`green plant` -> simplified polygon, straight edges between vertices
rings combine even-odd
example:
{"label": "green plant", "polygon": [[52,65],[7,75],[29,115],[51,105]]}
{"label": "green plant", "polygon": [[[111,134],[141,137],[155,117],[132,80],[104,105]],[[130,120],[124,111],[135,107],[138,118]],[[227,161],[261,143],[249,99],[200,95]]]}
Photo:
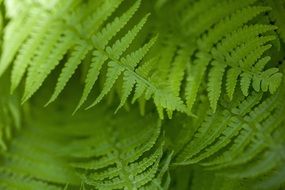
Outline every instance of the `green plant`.
{"label": "green plant", "polygon": [[140,189],[153,190],[157,189],[198,190],[208,189],[243,190],[251,189],[280,190],[285,188],[285,83],[284,79],[285,15],[285,0],[179,0],[175,1],[165,0],[67,0],[0,0],[1,7],[0,30],[1,35],[0,84],[0,189],[32,190],[47,189]]}

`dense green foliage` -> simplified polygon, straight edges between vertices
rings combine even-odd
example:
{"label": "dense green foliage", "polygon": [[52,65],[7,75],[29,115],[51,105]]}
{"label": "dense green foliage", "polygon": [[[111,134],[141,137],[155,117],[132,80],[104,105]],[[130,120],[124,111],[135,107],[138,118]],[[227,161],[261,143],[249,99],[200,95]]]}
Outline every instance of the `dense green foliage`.
{"label": "dense green foliage", "polygon": [[285,80],[283,76],[285,72],[285,0],[92,0],[0,0],[0,38],[0,190],[32,190],[119,189],[134,190],[138,189],[153,190],[169,189],[186,190],[246,190],[250,189],[285,190]]}

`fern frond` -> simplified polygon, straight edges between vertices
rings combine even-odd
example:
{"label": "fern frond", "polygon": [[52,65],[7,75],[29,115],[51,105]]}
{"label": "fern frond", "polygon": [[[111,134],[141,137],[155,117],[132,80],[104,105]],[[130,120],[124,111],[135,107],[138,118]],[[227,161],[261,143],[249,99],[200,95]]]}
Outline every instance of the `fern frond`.
{"label": "fern frond", "polygon": [[212,46],[218,42],[229,33],[230,33],[238,29],[246,23],[251,20],[258,15],[262,13],[270,10],[270,8],[268,7],[254,6],[249,6],[237,11],[233,14],[228,17],[227,17],[222,20],[217,24],[210,31],[207,35],[203,35],[203,37],[198,41],[199,49],[207,51],[212,48]]}
{"label": "fern frond", "polygon": [[[277,93],[271,96],[264,98],[260,92],[249,96],[240,103],[237,101],[228,105],[223,109],[218,111],[213,115],[209,115],[201,126],[197,130],[193,136],[175,156],[175,162],[184,165],[197,163],[215,173],[217,172],[226,176],[239,179],[246,178],[252,179],[261,178],[263,174],[272,176],[275,170],[282,166],[284,157],[280,150],[283,146],[282,143],[284,139],[274,135],[279,134],[284,122],[284,117],[281,116],[284,112],[284,108],[280,107],[279,103],[284,97],[284,90],[280,88]],[[256,184],[247,185],[256,188]],[[278,184],[285,183],[281,179]]]}
{"label": "fern frond", "polygon": [[[226,53],[222,59],[221,54],[216,57],[220,66],[224,68],[216,77],[216,79],[218,75],[221,78],[213,80],[213,76],[209,81],[209,83],[214,83],[215,80],[219,80],[221,82],[215,86],[209,84],[209,92],[213,92],[213,89],[217,89],[218,92],[214,94],[209,94],[213,110],[215,111],[215,105],[217,105],[218,97],[221,92],[220,88],[221,88],[222,77],[225,71],[225,67],[229,66],[232,68],[228,71],[227,80],[227,92],[231,99],[237,82],[236,81],[240,75],[241,78],[240,83],[241,89],[244,95],[247,96],[249,88],[252,82],[255,83],[255,89],[259,89],[257,84],[258,82],[252,80],[258,80],[257,78],[263,77],[262,83],[264,86],[261,91],[268,91],[268,87],[272,85],[272,89],[271,93],[275,93],[274,88],[276,91],[276,86],[280,85],[282,79],[282,75],[277,68],[271,68],[267,70],[263,71],[256,72],[254,65],[258,63],[255,62],[260,59],[262,55],[267,50],[272,46],[268,45],[262,45],[269,40],[272,40],[271,36],[266,37],[259,37],[255,39],[251,40],[237,48],[234,51]],[[217,65],[215,61],[212,62],[213,67],[214,68],[210,70],[210,74],[216,70],[214,69],[218,69]],[[215,50],[214,53],[220,52]],[[236,64],[239,62],[239,65]],[[269,82],[272,81],[272,83]]]}
{"label": "fern frond", "polygon": [[[65,38],[61,39],[62,35],[73,38],[80,38],[82,32],[73,28],[73,24],[77,27],[78,25],[71,22],[81,22],[81,20],[70,20],[68,11],[69,11],[78,7],[78,1],[73,1],[65,2],[57,1],[50,12],[42,7],[38,7],[37,3],[31,3],[25,6],[30,6],[29,8],[25,8],[26,12],[25,11],[26,16],[21,15],[17,15],[17,19],[14,18],[14,24],[13,22],[7,27],[12,30],[7,34],[12,36],[5,39],[7,43],[13,45],[6,48],[8,56],[2,56],[2,61],[1,65],[3,68],[3,72],[11,62],[16,55],[16,59],[12,75],[12,91],[17,87],[27,68],[31,66],[31,70],[40,69],[37,64],[42,65],[44,60],[48,56],[55,60],[52,64],[51,68],[44,73],[41,73],[41,78],[37,84],[30,88],[34,91],[39,88],[43,80],[55,66],[59,64],[59,62],[62,58],[73,45],[69,39],[66,43]],[[100,7],[108,13],[90,21],[88,27],[92,24],[96,26],[92,30],[99,27],[112,11],[119,4],[119,0],[111,5],[107,1]],[[15,35],[20,38],[14,43],[13,31],[15,31],[19,27],[23,27],[24,23],[26,30],[20,35]],[[65,41],[65,51],[62,50],[62,44],[58,44],[56,43],[61,42]],[[37,55],[37,49],[41,46],[42,55]],[[42,61],[35,65],[31,65],[32,61]],[[68,33],[63,29],[69,28]],[[93,5],[88,8],[94,10]],[[33,92],[26,92],[26,94],[33,94]],[[94,13],[90,16],[94,19]],[[59,49],[54,50],[55,47]],[[75,31],[76,35],[73,35]]]}
{"label": "fern frond", "polygon": [[192,21],[195,24],[190,28],[190,26],[186,26],[189,27],[185,30],[190,32],[189,33],[193,34],[196,36],[198,36],[202,34],[212,26],[216,25],[218,23],[224,18],[239,10],[243,8],[251,5],[256,2],[256,0],[244,1],[245,0],[237,2],[235,1],[222,1],[212,6],[211,3],[207,4],[207,1],[202,2],[208,5],[204,7],[208,11],[202,12],[200,12],[196,15],[187,21],[188,23]]}
{"label": "fern frond", "polygon": [[[268,48],[272,47],[268,45],[262,45],[268,40],[273,40],[270,36],[266,37],[261,37],[257,38],[251,42],[249,41],[239,47],[233,51],[229,49],[227,53],[223,56],[219,53],[223,52],[219,49],[224,42],[228,45],[227,40],[231,40],[231,45],[235,43],[232,41],[234,37],[230,35],[230,39],[226,36],[224,40],[217,45],[217,49],[213,49],[212,51],[214,54],[214,60],[219,60],[217,61],[224,64],[220,65],[216,61],[212,61],[213,69],[210,70],[209,79],[210,84],[209,85],[208,92],[213,92],[213,89],[216,89],[215,93],[209,94],[210,101],[213,111],[215,111],[221,90],[222,81],[222,77],[225,71],[226,65],[228,65],[235,68],[231,68],[228,73],[227,78],[227,92],[231,99],[237,82],[238,77],[241,76],[241,90],[246,97],[248,94],[248,90],[250,86],[252,78],[252,75],[262,75],[258,73],[254,74],[248,72],[254,65],[255,63]],[[274,77],[278,85],[281,81],[281,76],[279,72],[278,76]],[[236,68],[236,62],[240,62],[240,68]],[[215,80],[214,80],[212,73],[216,73]],[[254,12],[254,8],[250,9],[245,12],[250,11]],[[217,73],[219,67],[224,68]],[[271,85],[270,84],[267,78],[267,85]],[[238,40],[235,46],[239,46]],[[216,79],[219,83],[214,84]],[[265,87],[263,91],[268,91]],[[261,29],[266,31],[266,28]],[[224,24],[220,26],[225,26]],[[215,32],[210,34],[215,34]],[[243,30],[238,31],[242,32]]]}
{"label": "fern frond", "polygon": [[[56,2],[52,9],[41,10],[41,6],[37,6],[32,3],[30,4],[31,8],[27,10],[27,28],[32,28],[26,31],[21,38],[23,40],[18,40],[12,50],[6,48],[9,53],[8,58],[3,57],[3,71],[10,65],[13,58],[15,57],[11,80],[12,84],[11,91],[14,91],[19,85],[22,78],[26,78],[25,88],[23,98],[23,102],[27,101],[41,86],[51,72],[62,62],[64,62],[64,66],[59,76],[54,92],[46,105],[50,104],[58,97],[65,87],[67,83],[74,74],[79,65],[86,59],[88,55],[92,54],[92,59],[86,77],[83,93],[75,110],[76,111],[85,103],[103,68],[107,67],[106,81],[102,90],[98,97],[88,108],[92,107],[101,101],[110,91],[122,74],[125,78],[123,85],[121,89],[122,99],[119,108],[123,106],[132,92],[132,87],[139,83],[146,95],[145,99],[153,98],[162,118],[164,108],[170,113],[175,110],[185,111],[185,107],[178,93],[180,84],[176,84],[176,93],[170,94],[164,88],[161,88],[158,81],[147,79],[135,71],[144,64],[146,55],[154,44],[156,38],[152,39],[142,47],[130,54],[127,51],[146,22],[149,14],[136,24],[129,26],[129,22],[134,16],[140,5],[140,1],[136,1],[128,10],[119,17],[115,15],[111,21],[105,22],[123,1],[119,0],[114,3],[107,1],[100,3],[82,3],[74,1],[68,3],[60,2]],[[28,16],[34,12],[40,12],[41,19],[35,21]],[[131,29],[122,37],[120,33],[125,26]],[[19,21],[19,25],[11,23],[11,28],[25,24]],[[6,43],[11,43],[12,39],[8,38]],[[140,93],[140,97],[144,98],[144,93]],[[182,76],[177,80],[181,82]],[[28,71],[26,77],[23,75]]]}
{"label": "fern frond", "polygon": [[[254,74],[245,74],[246,70],[252,70],[255,62],[262,58],[261,52],[265,52],[268,46],[261,44],[260,50],[254,53],[248,48],[241,48],[244,54],[237,56],[235,60],[236,63],[241,62],[241,67],[244,63],[248,65],[247,69],[244,68],[240,69],[232,65],[234,61],[229,61],[231,54],[244,43],[247,44],[248,40],[262,38],[260,35],[276,29],[276,26],[264,25],[254,22],[254,24],[249,24],[252,20],[262,14],[271,10],[271,7],[260,6],[255,0],[251,1],[222,1],[211,7],[211,2],[205,0],[191,3],[184,1],[177,3],[177,7],[172,8],[172,5],[164,6],[172,10],[176,8],[182,12],[182,16],[177,14],[178,20],[172,19],[175,23],[180,22],[182,30],[178,31],[170,29],[163,33],[167,36],[177,36],[177,31],[181,36],[175,41],[168,44],[161,42],[172,50],[172,54],[166,52],[164,58],[171,55],[169,65],[176,59],[174,54],[181,46],[188,52],[187,59],[183,59],[183,65],[174,67],[186,71],[186,75],[185,95],[186,102],[189,110],[192,110],[194,104],[199,91],[200,87],[204,85],[202,81],[205,77],[209,78],[207,86],[208,94],[212,109],[215,111],[220,95],[223,90],[223,79],[224,73],[228,73],[225,81],[226,90],[231,100],[239,79],[245,96],[248,90],[255,81],[253,78],[257,78],[264,70]],[[273,94],[281,80],[281,76],[279,72],[271,74],[272,80],[277,83],[271,83],[269,77],[264,81],[264,85],[272,86]],[[248,59],[251,53],[257,58]],[[172,68],[168,67],[169,73],[171,73]],[[243,63],[246,56],[248,60]],[[224,57],[220,55],[224,53]],[[188,42],[189,46],[184,41]],[[207,72],[209,69],[209,75]]]}
{"label": "fern frond", "polygon": [[[3,75],[4,72],[12,62],[14,56],[23,42],[25,40],[32,30],[32,27],[29,26],[36,24],[37,19],[42,16],[39,14],[35,14],[38,12],[34,10],[34,14],[29,15],[29,14],[28,10],[24,10],[26,11],[21,12],[17,19],[13,19],[5,29],[4,38],[3,50],[1,58],[0,71],[0,75]],[[20,30],[22,31],[19,35],[18,31],[23,28],[22,27],[26,30]],[[5,51],[8,50],[10,51]]]}
{"label": "fern frond", "polygon": [[[110,114],[104,114],[104,110],[98,110],[101,114],[101,120],[95,125],[82,125],[80,132],[72,128],[69,132],[69,138],[73,139],[67,146],[67,155],[70,154],[71,164],[78,172],[86,184],[95,188],[104,189],[132,188],[145,189],[152,183],[152,180],[162,180],[165,170],[159,172],[159,168],[168,167],[169,159],[164,167],[162,164],[163,148],[160,125],[151,116],[147,121],[147,126],[145,119],[138,119],[135,115],[140,116],[136,113],[119,113],[115,120],[110,120]],[[125,120],[133,120],[130,125],[124,125]],[[92,117],[92,111],[89,115]],[[94,147],[94,144],[100,145]],[[124,133],[128,130],[128,134]]]}
{"label": "fern frond", "polygon": [[[93,37],[93,42],[100,50],[104,50],[109,41],[113,38],[115,34],[121,30],[123,26],[127,24],[127,23],[135,13],[139,6],[140,2],[141,1],[136,1],[138,2],[133,5],[133,7],[128,10],[124,15],[119,18],[116,18],[113,22],[108,24],[106,27],[102,29],[102,31]],[[108,57],[103,55],[98,51],[94,51],[93,54],[93,59],[91,62],[90,68],[87,75],[85,82],[84,90],[81,98],[77,107],[75,111],[79,109],[86,100],[99,75],[101,68],[105,61],[107,61]]]}
{"label": "fern frond", "polygon": [[[0,171],[1,171],[0,180],[0,189],[47,189],[56,190],[61,189],[66,183],[73,184],[78,183],[78,178],[73,173],[71,168],[68,167],[60,157],[60,150],[56,151],[56,142],[53,142],[55,135],[47,132],[45,127],[36,122],[32,124],[29,122],[23,126],[23,122],[19,121],[21,111],[19,107],[19,103],[11,98],[11,99],[4,101],[10,107],[6,107],[1,104],[1,113],[3,108],[7,110],[5,110],[6,115],[1,115],[8,119],[10,123],[2,123],[2,117],[0,121],[1,126],[7,127],[3,132],[5,132],[1,139],[6,141],[5,148],[0,151],[1,158]],[[5,145],[1,143],[2,147]],[[0,133],[2,134],[2,128]]]}
{"label": "fern frond", "polygon": [[113,60],[108,63],[109,71],[107,71],[107,78],[103,89],[101,93],[97,99],[89,106],[89,108],[95,105],[101,101],[104,96],[108,93],[121,73],[125,70],[125,67],[131,67],[131,65],[118,64],[117,62],[126,49],[127,49],[138,33],[142,28],[146,21],[148,16],[146,16],[131,30],[121,39],[116,41],[112,47],[108,47],[106,48],[106,52],[111,59],[111,60]]}
{"label": "fern frond", "polygon": [[[10,142],[7,152],[1,155],[2,161],[0,167],[1,172],[0,179],[0,186],[4,188],[17,188],[32,189],[42,188],[47,189],[63,189],[68,183],[71,188],[79,187],[80,181],[75,174],[72,168],[76,169],[82,181],[86,184],[88,188],[113,189],[119,188],[158,189],[169,184],[167,173],[171,158],[171,154],[167,156],[164,152],[163,145],[164,147],[163,137],[160,124],[154,116],[147,116],[148,119],[140,117],[139,112],[121,112],[114,118],[109,110],[102,106],[95,111],[91,111],[76,115],[75,117],[68,114],[69,109],[64,109],[59,112],[53,107],[50,107],[49,116],[45,118],[46,110],[42,110],[32,111],[26,124],[16,137]],[[58,115],[65,115],[65,121]],[[126,120],[130,121],[129,125],[124,124]],[[98,120],[94,120],[94,115],[98,116]],[[34,170],[29,170],[29,168],[34,168]],[[95,144],[100,145],[94,147]]]}
{"label": "fern frond", "polygon": [[[222,0],[218,1],[208,0],[159,0],[155,1],[129,0],[49,0],[0,0],[0,78],[0,189],[27,190],[120,189],[162,190],[173,189],[186,190],[190,189],[235,190],[275,190],[285,188],[285,137],[285,110],[284,47],[285,33],[283,23],[285,2],[281,0]],[[71,116],[85,105],[86,111]],[[74,100],[79,97],[79,101],[74,110]],[[47,99],[49,107],[42,108]],[[23,97],[21,106],[19,92]]]}

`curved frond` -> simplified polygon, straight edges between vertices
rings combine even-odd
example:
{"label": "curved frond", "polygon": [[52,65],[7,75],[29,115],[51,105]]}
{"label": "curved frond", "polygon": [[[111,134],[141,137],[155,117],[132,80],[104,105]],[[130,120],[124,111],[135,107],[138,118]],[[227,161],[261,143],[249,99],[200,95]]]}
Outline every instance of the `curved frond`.
{"label": "curved frond", "polygon": [[206,118],[203,124],[198,128],[193,137],[185,144],[183,149],[177,153],[175,159],[178,164],[193,164],[198,163],[205,167],[216,170],[220,169],[229,176],[236,177],[254,177],[259,176],[272,170],[280,163],[283,158],[274,147],[279,147],[274,136],[275,132],[279,130],[279,127],[283,125],[284,119],[281,115],[285,109],[279,106],[279,102],[284,98],[284,89],[280,90],[274,95],[262,99],[262,93],[257,93],[249,96],[240,103],[236,100],[236,107],[226,107],[214,113],[210,113]]}
{"label": "curved frond", "polygon": [[[153,1],[127,0],[0,0],[0,188],[4,190],[76,190],[94,189],[159,190],[166,189],[190,190],[285,190],[285,116],[285,84],[284,73],[285,25],[285,0],[279,0],[159,0]],[[81,108],[87,111],[77,113]]]}
{"label": "curved frond", "polygon": [[[125,112],[121,113],[114,117],[102,108],[95,113],[100,117],[99,121],[91,124],[85,119],[89,114],[89,118],[93,118],[94,113],[93,111],[81,118],[86,122],[81,123],[81,130],[79,131],[71,126],[59,129],[63,131],[68,131],[67,136],[70,140],[65,149],[65,153],[68,157],[71,166],[76,169],[83,181],[88,186],[100,189],[121,189],[125,188],[148,189],[148,186],[153,186],[155,181],[162,185],[165,174],[167,170],[170,158],[164,158],[163,143],[160,125],[153,117],[148,116],[147,120],[140,118],[138,112],[129,113]],[[127,120],[130,122],[127,126],[125,122]]]}
{"label": "curved frond", "polygon": [[[12,21],[7,27],[7,31],[10,35],[17,30],[17,27],[22,27],[29,28],[22,33],[16,41],[10,36],[4,39],[7,46],[1,58],[0,74],[4,72],[14,59],[11,79],[12,83],[11,91],[13,92],[19,85],[22,79],[25,78],[25,88],[23,98],[23,103],[31,98],[34,93],[38,91],[49,75],[60,63],[64,64],[57,81],[55,90],[47,104],[47,105],[54,101],[61,93],[72,76],[75,75],[77,69],[92,53],[92,57],[85,81],[84,90],[77,107],[75,111],[79,109],[87,99],[103,69],[108,68],[105,77],[106,81],[100,94],[88,108],[92,107],[101,101],[111,90],[121,75],[125,76],[122,91],[123,96],[119,107],[123,106],[132,92],[132,87],[138,83],[145,88],[142,90],[148,94],[146,98],[152,97],[159,110],[165,109],[169,112],[176,110],[185,111],[185,107],[178,93],[180,84],[176,84],[176,93],[170,94],[165,89],[160,87],[158,82],[145,78],[135,70],[144,64],[146,55],[154,44],[156,37],[150,40],[140,48],[129,54],[129,49],[130,45],[137,46],[134,42],[140,32],[145,24],[150,14],[148,14],[136,23],[132,22],[141,2],[138,0],[125,12],[120,15],[113,14],[116,10],[121,9],[121,5],[122,0],[113,1],[91,2],[83,2],[74,0],[69,2],[54,1],[56,2],[48,8],[43,8],[45,4],[39,5],[35,2],[28,3],[29,8],[24,8],[25,12],[15,16]],[[182,74],[178,82],[183,79],[183,70],[181,70]],[[128,30],[125,34],[121,34],[124,29]],[[163,116],[162,110],[160,111],[161,118]],[[144,99],[144,92],[140,96]]]}
{"label": "curved frond", "polygon": [[[179,38],[173,42],[168,44],[163,41],[162,45],[167,46],[171,53],[166,52],[162,59],[167,60],[167,57],[171,55],[170,59],[163,62],[171,65],[176,59],[175,51],[179,52],[180,47],[184,51],[188,53],[180,66],[175,67],[186,73],[185,77],[186,85],[181,85],[183,80],[179,79],[180,87],[185,91],[185,98],[189,110],[191,111],[196,101],[199,90],[204,85],[203,80],[207,80],[208,94],[212,110],[215,111],[225,83],[226,90],[231,100],[238,83],[241,83],[241,88],[245,96],[247,96],[252,83],[258,84],[257,79],[265,72],[264,68],[257,72],[254,67],[257,61],[263,58],[266,51],[270,48],[269,43],[276,37],[265,34],[276,29],[277,27],[254,22],[253,25],[251,21],[262,14],[271,10],[271,8],[262,6],[254,1],[222,1],[213,6],[210,1],[203,0],[195,2],[191,3],[184,1],[177,3],[177,7],[173,7],[170,3],[165,3],[165,9],[170,10],[175,10],[183,13],[177,16],[178,18],[171,20],[173,23],[173,30],[162,28],[166,41],[171,35],[176,36],[179,32]],[[268,87],[272,85],[271,92],[274,93],[281,80],[281,73],[276,70],[268,75],[264,79],[264,85],[263,91],[268,91]],[[181,26],[182,30],[176,31],[175,29],[177,21]],[[248,40],[264,41],[253,45]],[[166,71],[172,72],[172,68],[168,65],[168,69],[161,70],[167,73]],[[224,82],[224,75],[226,75],[226,81]],[[176,75],[181,77],[181,74]]]}

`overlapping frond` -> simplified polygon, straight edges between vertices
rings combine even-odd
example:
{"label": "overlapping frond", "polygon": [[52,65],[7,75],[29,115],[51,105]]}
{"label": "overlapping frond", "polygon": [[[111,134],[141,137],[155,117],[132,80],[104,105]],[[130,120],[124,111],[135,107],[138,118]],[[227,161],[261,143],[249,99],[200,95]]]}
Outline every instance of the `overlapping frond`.
{"label": "overlapping frond", "polygon": [[56,190],[63,189],[68,184],[72,186],[80,184],[80,180],[64,160],[60,158],[62,156],[59,148],[59,144],[55,141],[55,134],[49,134],[44,128],[38,129],[42,127],[40,123],[38,123],[34,126],[24,127],[19,133],[11,142],[7,151],[1,153],[1,161],[0,168],[1,172],[0,179],[0,185],[1,189],[23,189],[27,190],[46,189]]}
{"label": "overlapping frond", "polygon": [[[209,30],[209,34],[203,36],[199,42],[199,48],[210,58],[209,63],[212,66],[209,71],[208,80],[208,94],[211,106],[214,112],[222,90],[223,78],[225,72],[227,72],[226,89],[229,96],[232,100],[233,93],[236,87],[239,77],[240,79],[240,87],[244,95],[247,96],[251,83],[256,84],[254,89],[259,92],[260,88],[260,83],[263,83],[262,91],[267,91],[269,87],[271,93],[275,92],[281,81],[282,75],[277,68],[271,68],[267,70],[264,69],[266,62],[262,57],[266,50],[267,50],[271,47],[268,43],[276,37],[272,36],[261,35],[270,28],[272,30],[277,28],[266,25],[243,25],[257,15],[269,9],[265,7],[252,6],[241,9],[229,17],[227,17],[219,23],[211,30]],[[261,64],[257,64],[260,59]]]}
{"label": "overlapping frond", "polygon": [[[0,122],[0,138],[1,142],[0,155],[1,159],[0,168],[0,189],[13,189],[34,190],[38,189],[57,190],[62,189],[67,184],[73,185],[79,183],[79,179],[63,159],[61,159],[62,155],[60,150],[58,148],[59,143],[54,140],[59,136],[48,132],[41,121],[37,122],[39,118],[33,118],[33,122],[26,123],[27,115],[22,115],[21,113],[20,102],[14,97],[8,95],[8,88],[6,88],[6,92],[3,92],[3,87],[1,90],[1,107],[0,111],[1,115]],[[1,86],[4,87],[5,85],[1,80]]]}
{"label": "overlapping frond", "polygon": [[[175,88],[171,87],[175,94],[182,88],[185,93],[185,98],[188,107],[191,111],[199,91],[203,85],[203,80],[207,80],[207,89],[211,107],[215,111],[221,93],[224,89],[225,83],[227,93],[231,99],[239,81],[244,96],[247,96],[249,88],[253,87],[257,92],[260,89],[274,93],[280,84],[282,76],[278,69],[273,67],[264,69],[268,58],[264,59],[266,51],[271,47],[270,42],[276,38],[269,32],[278,29],[274,26],[268,25],[261,23],[249,23],[256,17],[271,10],[270,7],[257,5],[255,0],[251,1],[222,1],[212,6],[211,2],[207,1],[198,1],[190,5],[185,1],[181,1],[176,8],[181,9],[182,14],[178,15],[178,19],[173,19],[175,23],[179,22],[183,30],[179,31],[173,30],[167,30],[166,36],[172,35],[177,36],[177,31],[180,35],[174,43],[166,44],[163,41],[163,46],[167,46],[164,58],[164,64],[168,65],[168,69],[162,69],[166,74],[176,71],[176,79],[169,78],[169,82],[176,81]],[[179,58],[180,53],[175,52],[187,52],[183,59]],[[185,75],[186,86],[181,84]],[[171,68],[172,61],[175,67]],[[175,60],[180,60],[178,65]],[[224,83],[224,75],[227,79]]]}
{"label": "overlapping frond", "polygon": [[[89,186],[93,186],[98,189],[148,189],[147,186],[154,185],[153,182],[157,181],[160,186],[164,178],[164,171],[161,175],[159,169],[164,166],[162,165],[163,155],[163,141],[160,126],[153,118],[143,119],[139,119],[133,114],[128,113],[126,114],[119,114],[110,121],[110,115],[106,114],[107,117],[101,117],[98,122],[91,125],[82,126],[79,134],[75,128],[73,133],[69,130],[71,134],[71,141],[68,145],[70,154],[71,164],[78,172],[84,182]],[[125,122],[126,120],[130,123],[127,126]],[[153,189],[160,189],[158,187]]]}
{"label": "overlapping frond", "polygon": [[[224,49],[223,43],[228,44],[226,41],[229,40],[233,45],[234,40],[230,38],[225,40],[216,46],[218,47],[212,50],[212,53],[215,60],[211,62],[212,67],[209,73],[209,80],[208,85],[209,97],[212,108],[215,110],[221,91],[223,76],[226,71],[227,66],[231,68],[227,71],[226,84],[227,88],[226,90],[231,100],[232,99],[234,91],[237,85],[237,79],[240,78],[240,87],[244,95],[247,97],[250,86],[252,85],[255,91],[269,91],[273,94],[279,86],[282,79],[282,75],[277,68],[264,69],[266,65],[270,59],[269,57],[262,57],[265,51],[272,47],[266,43],[270,40],[274,40],[274,36],[256,37],[252,36],[251,39],[247,39],[247,42],[240,42],[244,44],[239,45],[238,42],[232,50],[226,51],[224,55],[219,48]],[[250,32],[246,33],[251,37]]]}
{"label": "overlapping frond", "polygon": [[280,101],[284,100],[284,90],[281,89],[274,95],[264,98],[261,92],[252,94],[243,100],[235,100],[235,105],[233,104],[229,107],[220,108],[215,114],[209,113],[205,120],[195,133],[178,153],[175,159],[178,164],[193,164],[198,163],[205,167],[217,170],[222,169],[223,172],[230,171],[226,174],[229,176],[244,178],[255,177],[263,174],[268,173],[278,166],[284,159],[282,155],[277,147],[281,148],[282,144],[275,135],[284,122],[282,115],[284,112],[284,108],[279,106]]}
{"label": "overlapping frond", "polygon": [[[28,117],[25,117],[26,121],[21,130],[18,130],[16,136],[10,140],[7,150],[1,151],[0,178],[0,187],[4,189],[63,189],[64,187],[68,189],[79,188],[80,184],[85,184],[85,188],[106,189],[156,189],[167,188],[169,184],[168,168],[171,158],[171,154],[167,154],[164,150],[164,142],[160,124],[156,118],[149,115],[147,120],[141,117],[138,112],[121,112],[113,118],[112,109],[107,109],[101,106],[95,111],[84,112],[84,114],[79,114],[74,117],[69,114],[70,106],[57,112],[56,105],[47,110],[39,109],[31,112]],[[44,117],[48,111],[50,117]],[[65,116],[65,120],[57,116]]]}
{"label": "overlapping frond", "polygon": [[[3,73],[13,61],[13,66],[11,80],[12,84],[11,91],[13,92],[19,85],[22,79],[26,77],[23,102],[27,101],[41,86],[51,72],[61,63],[64,65],[59,75],[54,92],[47,104],[53,102],[60,94],[77,69],[90,54],[92,56],[85,82],[83,93],[75,111],[79,109],[87,99],[103,70],[107,68],[104,85],[102,91],[96,99],[88,108],[92,107],[101,101],[110,91],[122,75],[123,81],[121,90],[122,96],[120,107],[124,105],[129,96],[134,92],[136,99],[141,97],[145,99],[153,98],[162,118],[163,116],[163,109],[170,111],[178,110],[185,111],[185,107],[182,102],[177,93],[169,95],[168,91],[160,87],[158,83],[150,79],[153,74],[149,72],[143,75],[139,72],[141,67],[151,66],[146,63],[145,57],[154,44],[156,37],[151,38],[145,45],[129,53],[129,46],[134,45],[135,40],[145,24],[149,16],[149,13],[132,26],[129,23],[134,16],[140,5],[140,0],[136,1],[128,10],[120,15],[113,16],[112,12],[116,11],[123,0],[116,1],[84,2],[74,0],[69,2],[55,1],[53,7],[49,9],[35,3],[28,3],[30,7],[19,13],[7,27],[4,41],[4,50],[0,65],[0,73]],[[20,26],[26,29],[19,35],[15,34],[19,29]],[[121,31],[126,28],[130,30],[121,36]],[[173,84],[176,89],[180,86]],[[116,17],[108,20],[110,16]]]}
{"label": "overlapping frond", "polygon": [[[14,190],[63,189],[137,189],[148,190],[175,189],[184,190],[189,189],[277,190],[285,188],[284,117],[285,82],[284,77],[284,1],[280,0],[192,0],[160,0],[156,1],[126,0],[4,0],[0,2],[0,66],[0,189]],[[95,109],[71,115],[85,106],[89,109],[97,105]],[[19,103],[19,94],[23,94],[22,98],[23,106]],[[50,107],[42,108],[45,103]],[[166,112],[168,119],[163,119]]]}

